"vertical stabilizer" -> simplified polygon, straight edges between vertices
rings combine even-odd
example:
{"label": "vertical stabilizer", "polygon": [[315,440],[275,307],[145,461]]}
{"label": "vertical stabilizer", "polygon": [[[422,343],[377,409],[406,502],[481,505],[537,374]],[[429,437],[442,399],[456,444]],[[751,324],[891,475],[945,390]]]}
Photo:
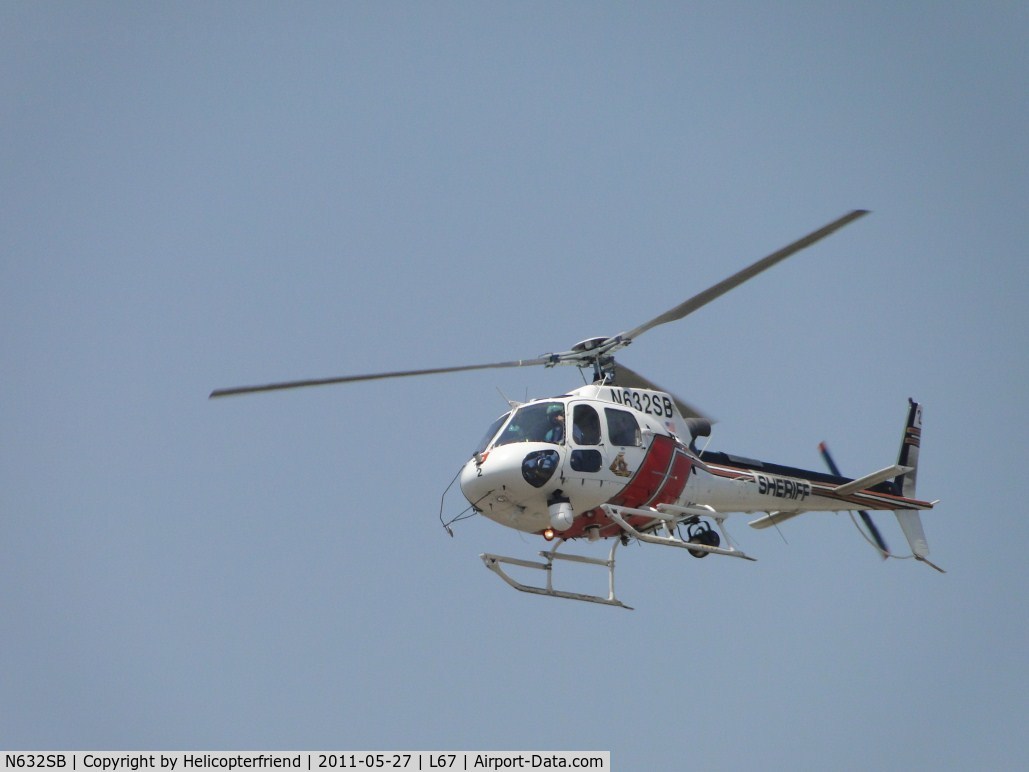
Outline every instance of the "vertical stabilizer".
{"label": "vertical stabilizer", "polygon": [[923,527],[917,510],[895,510],[895,514],[914,555],[918,558],[923,558],[929,554],[928,546]]}
{"label": "vertical stabilizer", "polygon": [[[915,498],[918,465],[922,426],[922,405],[909,398],[909,411],[901,446],[898,462],[901,466],[910,467],[909,471],[896,477],[895,483],[903,497]],[[942,572],[944,571],[927,559],[929,552],[927,541],[918,510],[895,510],[897,519],[915,558]]]}

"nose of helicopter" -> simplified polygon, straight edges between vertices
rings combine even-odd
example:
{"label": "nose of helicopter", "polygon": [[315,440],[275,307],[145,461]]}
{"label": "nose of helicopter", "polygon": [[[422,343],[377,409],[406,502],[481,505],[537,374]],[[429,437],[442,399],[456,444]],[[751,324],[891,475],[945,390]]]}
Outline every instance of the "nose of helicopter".
{"label": "nose of helicopter", "polygon": [[460,484],[463,494],[470,504],[488,518],[519,529],[534,532],[545,528],[550,524],[547,506],[548,498],[558,486],[560,476],[556,474],[561,462],[560,453],[554,445],[541,443],[518,443],[495,448],[468,461],[463,468],[460,477]]}

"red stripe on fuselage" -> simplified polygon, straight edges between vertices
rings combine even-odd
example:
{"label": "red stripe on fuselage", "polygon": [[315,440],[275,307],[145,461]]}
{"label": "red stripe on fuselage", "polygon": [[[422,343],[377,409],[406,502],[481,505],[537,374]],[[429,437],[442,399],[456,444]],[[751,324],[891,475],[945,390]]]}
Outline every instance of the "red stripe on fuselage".
{"label": "red stripe on fuselage", "polygon": [[[692,468],[692,461],[683,448],[674,438],[658,434],[653,440],[637,472],[629,481],[608,503],[614,505],[634,508],[641,507],[651,507],[676,501],[684,489]],[[621,534],[621,527],[611,521],[600,508],[596,508],[576,518],[571,528],[561,534],[564,539],[576,538],[584,535],[586,527],[597,525],[601,526],[601,535],[607,537]],[[637,528],[651,521],[641,516],[628,516],[627,521]]]}
{"label": "red stripe on fuselage", "polygon": [[651,447],[644,458],[639,469],[630,481],[609,503],[619,506],[634,507],[654,506],[675,501],[684,488],[692,465],[691,459],[677,446],[676,441],[670,437],[659,435],[654,437]]}

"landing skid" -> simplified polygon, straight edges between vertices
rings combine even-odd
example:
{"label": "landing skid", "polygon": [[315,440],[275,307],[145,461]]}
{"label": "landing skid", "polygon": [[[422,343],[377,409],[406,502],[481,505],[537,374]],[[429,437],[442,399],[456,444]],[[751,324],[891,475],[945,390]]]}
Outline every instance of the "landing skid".
{"label": "landing skid", "polygon": [[[607,559],[559,553],[559,549],[565,542],[559,540],[551,550],[538,552],[543,561],[526,560],[485,553],[479,555],[486,566],[512,587],[521,592],[633,609],[616,598],[615,591],[615,553],[619,545],[631,537],[645,543],[684,548],[697,558],[710,554],[718,554],[752,561],[756,560],[734,547],[717,512],[709,508],[661,505],[656,509],[641,509],[603,505],[604,512],[623,530],[623,534],[615,539]],[[556,561],[565,561],[605,567],[608,572],[608,596],[556,590],[553,584],[553,568]],[[677,535],[675,528],[681,523],[696,522],[701,516],[713,518],[728,547],[685,540]],[[543,587],[517,581],[504,569],[505,565],[545,571],[547,581]],[[624,516],[641,516],[650,518],[651,522],[641,530],[628,522]],[[663,530],[665,535],[657,535],[657,530]]]}
{"label": "landing skid", "polygon": [[[615,552],[621,541],[616,539],[611,549],[607,560],[574,555],[561,554],[557,551],[564,542],[560,540],[551,550],[538,552],[545,562],[533,561],[501,556],[486,553],[479,555],[486,566],[511,586],[520,591],[535,594],[614,606],[632,610],[632,607],[626,605],[617,599],[614,586]],[[553,567],[556,560],[603,566],[607,568],[609,579],[609,592],[606,597],[602,596],[556,590],[553,586]],[[527,585],[514,579],[501,567],[504,564],[546,571],[546,587]]]}

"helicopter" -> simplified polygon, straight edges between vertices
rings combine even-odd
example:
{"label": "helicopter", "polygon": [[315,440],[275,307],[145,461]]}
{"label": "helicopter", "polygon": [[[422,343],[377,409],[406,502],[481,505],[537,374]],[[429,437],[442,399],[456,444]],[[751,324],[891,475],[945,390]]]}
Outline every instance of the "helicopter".
{"label": "helicopter", "polygon": [[[614,354],[657,326],[681,320],[739,285],[869,213],[858,208],[761,259],[650,320],[617,335],[588,338],[563,351],[522,360],[300,380],[218,389],[209,398],[365,381],[491,369],[571,365],[592,376],[583,386],[557,396],[516,402],[491,425],[457,475],[469,511],[517,531],[537,535],[554,546],[538,552],[541,561],[483,553],[483,564],[517,591],[632,609],[615,592],[615,552],[631,542],[680,548],[696,558],[718,555],[753,561],[728,534],[724,522],[733,513],[760,514],[747,524],[762,530],[809,512],[858,512],[865,525],[867,539],[883,558],[894,557],[867,512],[881,510],[893,511],[915,559],[943,573],[928,557],[929,548],[919,513],[939,503],[915,498],[923,408],[910,398],[898,462],[855,479],[841,475],[824,443],[819,447],[830,471],[820,472],[699,448],[698,441],[711,436],[712,420],[686,402],[615,359]],[[594,594],[556,588],[553,569],[559,562],[595,566],[607,571],[607,594]],[[564,545],[611,540],[607,558],[559,551]],[[543,572],[544,581],[532,583],[511,573]]]}

